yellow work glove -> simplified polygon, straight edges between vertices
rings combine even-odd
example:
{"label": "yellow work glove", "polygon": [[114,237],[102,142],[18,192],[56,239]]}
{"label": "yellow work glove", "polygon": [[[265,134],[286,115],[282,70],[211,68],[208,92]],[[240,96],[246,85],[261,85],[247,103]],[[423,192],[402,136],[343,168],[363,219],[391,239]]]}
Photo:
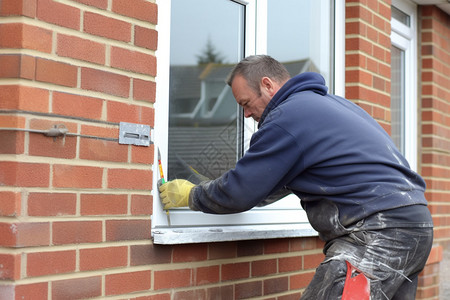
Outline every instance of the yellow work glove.
{"label": "yellow work glove", "polygon": [[181,179],[175,179],[164,184],[159,187],[160,198],[165,210],[175,207],[185,207],[189,206],[189,195],[191,190],[195,185],[187,180]]}

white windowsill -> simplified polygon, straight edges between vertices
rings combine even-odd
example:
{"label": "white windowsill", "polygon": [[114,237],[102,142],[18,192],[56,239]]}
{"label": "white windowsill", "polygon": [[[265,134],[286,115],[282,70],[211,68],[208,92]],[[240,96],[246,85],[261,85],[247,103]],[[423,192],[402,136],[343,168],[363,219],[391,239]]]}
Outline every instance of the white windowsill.
{"label": "white windowsill", "polygon": [[281,238],[306,237],[317,236],[317,232],[313,229],[309,223],[302,223],[294,224],[289,224],[257,225],[258,226],[246,225],[235,226],[199,227],[178,228],[162,227],[157,227],[152,229],[152,235],[154,244],[164,244],[169,245],[195,243],[208,242],[222,242],[227,241],[250,240],[262,239]]}

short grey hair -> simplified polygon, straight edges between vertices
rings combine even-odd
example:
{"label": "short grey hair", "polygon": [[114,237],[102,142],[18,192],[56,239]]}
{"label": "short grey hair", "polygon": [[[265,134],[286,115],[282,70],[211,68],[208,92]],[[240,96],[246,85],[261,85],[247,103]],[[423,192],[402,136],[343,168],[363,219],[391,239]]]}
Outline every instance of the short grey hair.
{"label": "short grey hair", "polygon": [[247,81],[250,87],[256,92],[260,95],[260,82],[261,78],[266,77],[270,78],[276,82],[281,84],[285,82],[290,79],[290,75],[286,68],[278,61],[271,57],[267,55],[253,55],[245,58],[238,63],[232,70],[228,76],[226,81],[229,86],[231,86],[234,79],[237,75],[243,76]]}

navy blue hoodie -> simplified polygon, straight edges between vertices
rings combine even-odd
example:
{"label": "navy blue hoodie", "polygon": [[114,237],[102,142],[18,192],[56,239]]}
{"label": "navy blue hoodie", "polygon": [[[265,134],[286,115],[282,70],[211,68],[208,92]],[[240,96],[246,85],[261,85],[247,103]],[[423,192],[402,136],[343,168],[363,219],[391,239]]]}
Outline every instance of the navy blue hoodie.
{"label": "navy blue hoodie", "polygon": [[419,175],[411,170],[407,162],[383,128],[369,115],[357,105],[343,98],[328,94],[323,77],[315,73],[303,73],[292,78],[276,93],[266,108],[259,122],[259,129],[252,137],[248,151],[237,163],[235,168],[225,173],[218,179],[201,183],[192,190],[190,196],[190,209],[217,214],[242,212],[250,209],[281,189],[288,189],[299,197],[313,227],[320,232],[322,229],[316,220],[323,212],[335,209],[340,223],[344,226],[350,225],[378,212],[419,204],[427,205],[424,195],[425,182]]}

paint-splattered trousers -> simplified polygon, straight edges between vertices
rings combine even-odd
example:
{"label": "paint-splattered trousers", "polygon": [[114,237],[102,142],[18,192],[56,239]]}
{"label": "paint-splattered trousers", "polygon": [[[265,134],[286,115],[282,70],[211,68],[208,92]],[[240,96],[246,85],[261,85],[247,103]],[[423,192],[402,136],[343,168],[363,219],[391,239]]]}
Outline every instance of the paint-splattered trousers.
{"label": "paint-splattered trousers", "polygon": [[369,279],[371,300],[385,299],[406,300],[414,300],[415,298],[419,274],[424,267],[432,247],[433,235],[433,228],[390,228],[379,230],[354,232],[330,241],[324,247],[325,259],[317,269],[311,282],[301,297],[302,300],[307,300],[311,299],[318,300],[326,299],[330,300],[341,299],[347,271],[346,260],[366,275]]}

